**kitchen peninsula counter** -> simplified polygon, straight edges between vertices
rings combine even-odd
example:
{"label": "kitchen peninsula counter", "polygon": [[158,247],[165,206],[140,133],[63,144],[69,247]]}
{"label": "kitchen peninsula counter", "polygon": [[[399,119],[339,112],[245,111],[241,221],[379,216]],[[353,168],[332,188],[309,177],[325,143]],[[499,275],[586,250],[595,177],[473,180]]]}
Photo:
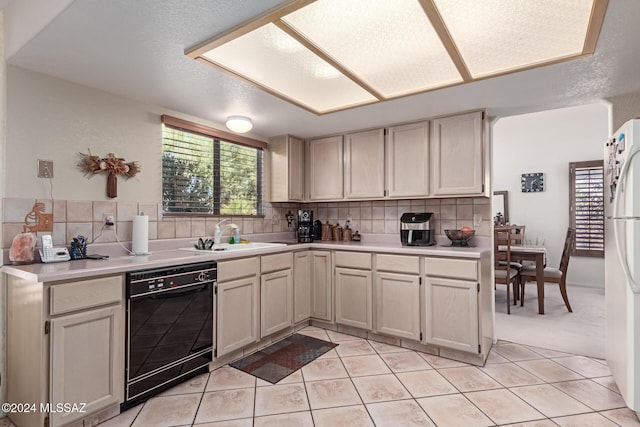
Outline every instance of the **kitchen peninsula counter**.
{"label": "kitchen peninsula counter", "polygon": [[216,261],[284,252],[312,249],[369,252],[408,255],[478,259],[490,249],[488,238],[481,237],[474,239],[477,247],[453,247],[446,244],[446,238],[431,246],[403,246],[394,237],[393,241],[387,237],[356,242],[316,241],[312,243],[297,243],[292,239],[266,239],[261,236],[261,241],[273,241],[289,243],[282,246],[234,251],[208,251],[194,252],[177,249],[184,247],[192,247],[194,242],[193,238],[150,242],[151,255],[126,255],[121,247],[111,244],[93,245],[89,248],[98,253],[110,253],[110,258],[99,260],[87,259],[53,263],[37,263],[26,265],[3,265],[2,272],[34,282],[49,282],[89,278],[95,276],[108,275],[143,269],[163,267],[212,260]]}

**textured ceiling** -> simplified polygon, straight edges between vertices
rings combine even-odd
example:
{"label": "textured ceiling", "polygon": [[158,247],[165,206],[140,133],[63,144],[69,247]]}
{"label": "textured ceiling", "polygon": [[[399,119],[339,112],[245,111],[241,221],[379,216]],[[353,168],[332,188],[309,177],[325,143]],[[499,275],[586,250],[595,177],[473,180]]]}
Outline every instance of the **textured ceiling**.
{"label": "textured ceiling", "polygon": [[9,59],[7,63],[220,123],[229,115],[248,115],[254,120],[254,135],[268,137],[288,133],[303,137],[322,135],[404,122],[478,108],[487,108],[492,116],[499,117],[588,103],[604,98],[640,90],[640,26],[636,20],[640,15],[640,0],[610,0],[595,56],[563,63],[321,116],[311,113],[184,56],[185,50],[278,4],[277,0],[76,0]]}

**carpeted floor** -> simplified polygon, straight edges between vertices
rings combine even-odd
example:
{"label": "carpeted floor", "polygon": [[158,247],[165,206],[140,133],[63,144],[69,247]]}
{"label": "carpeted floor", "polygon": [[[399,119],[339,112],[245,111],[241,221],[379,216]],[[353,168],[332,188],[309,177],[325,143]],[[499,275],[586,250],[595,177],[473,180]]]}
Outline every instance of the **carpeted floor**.
{"label": "carpeted floor", "polygon": [[545,288],[545,315],[537,314],[537,298],[534,284],[528,284],[525,299],[524,307],[511,305],[511,315],[506,315],[506,289],[504,285],[498,285],[495,292],[496,318],[496,326],[495,337],[501,340],[603,359],[605,358],[605,300],[604,289],[578,286],[568,286],[567,293],[574,313],[568,313],[556,284],[547,284]]}

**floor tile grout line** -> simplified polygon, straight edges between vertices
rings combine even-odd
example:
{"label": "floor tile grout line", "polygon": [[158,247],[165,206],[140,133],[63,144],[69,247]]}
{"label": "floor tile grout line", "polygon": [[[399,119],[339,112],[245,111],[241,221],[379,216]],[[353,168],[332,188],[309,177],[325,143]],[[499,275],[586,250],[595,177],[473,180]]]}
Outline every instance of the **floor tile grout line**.
{"label": "floor tile grout line", "polygon": [[370,412],[368,407],[364,400],[360,391],[356,386],[351,375],[344,364],[342,358],[338,353],[338,356],[343,367],[347,373],[348,377],[358,396],[369,418],[374,425],[375,426],[376,424],[373,417]]}
{"label": "floor tile grout line", "polygon": [[[408,371],[395,371],[390,367],[388,362],[381,356],[384,354],[394,354],[400,352],[389,352],[381,353],[373,347],[368,339],[364,339],[373,350],[374,354],[344,356],[344,358],[362,356],[367,356],[376,355],[385,365],[394,377],[408,393],[411,398],[385,401],[376,403],[406,401],[414,401],[422,410],[431,421],[429,414],[417,402],[417,398],[412,395],[398,376],[399,373],[408,373],[432,370],[442,377],[461,395],[481,412],[485,416],[492,421],[494,420],[486,414],[469,399],[467,394],[479,391],[483,391],[504,389],[508,391],[527,405],[540,412],[546,419],[557,425],[554,421],[528,402],[521,398],[513,392],[513,389],[550,384],[555,389],[573,399],[588,408],[588,411],[564,415],[555,418],[563,418],[580,415],[591,414],[597,414],[617,425],[618,423],[604,414],[606,412],[628,409],[626,406],[597,410],[593,408],[581,399],[573,396],[559,388],[557,384],[564,383],[578,382],[587,380],[596,385],[602,387],[616,395],[620,395],[620,393],[594,380],[594,379],[611,377],[611,375],[606,375],[590,377],[574,370],[553,360],[562,357],[575,357],[580,355],[567,353],[562,356],[547,356],[541,355],[543,359],[549,360],[579,376],[579,378],[557,381],[547,381],[522,367],[518,365],[518,361],[513,361],[503,356],[497,350],[496,352],[499,356],[503,357],[508,361],[500,365],[508,363],[523,369],[532,376],[540,379],[542,384],[525,385],[512,387],[506,386],[488,373],[483,371],[476,366],[472,365],[466,363],[459,367],[475,367],[485,374],[501,386],[497,389],[475,390],[466,392],[462,392],[454,385],[443,376],[441,371],[457,367],[446,367],[438,368],[432,365],[421,354],[430,354],[408,349],[418,354],[432,369],[419,369]],[[354,378],[361,378],[362,376],[352,377],[345,367],[343,357],[336,353],[340,361],[343,368],[346,372],[351,384],[355,389],[358,396],[371,420],[373,421],[371,414],[359,391],[353,382]],[[212,378],[212,371],[209,373],[199,400],[194,417],[192,425],[194,425],[196,417],[202,405],[207,386]],[[306,380],[304,375],[301,371],[301,376],[308,402],[312,420],[315,425],[307,388],[307,382],[314,382]],[[254,377],[253,389],[254,393],[254,403],[252,424],[255,424],[255,416],[257,393],[257,379]],[[130,423],[130,427],[139,419],[147,402],[143,402],[140,408]],[[195,394],[196,393],[185,392],[175,395],[170,395],[166,397],[181,395]],[[509,343],[524,348],[528,348],[528,346],[516,343]],[[343,406],[336,406],[329,408],[321,408],[327,409],[353,406],[351,405],[345,405]],[[388,375],[388,372],[383,374],[365,375],[364,376],[375,376]],[[281,414],[284,414],[307,411],[295,411],[291,412],[285,412]],[[587,356],[580,356],[592,360],[594,359]],[[450,395],[448,393],[436,396]],[[594,360],[595,363],[601,363],[597,360]],[[387,345],[394,346],[392,343]],[[532,360],[541,360],[539,359],[529,359]],[[602,364],[606,367],[606,363]]]}

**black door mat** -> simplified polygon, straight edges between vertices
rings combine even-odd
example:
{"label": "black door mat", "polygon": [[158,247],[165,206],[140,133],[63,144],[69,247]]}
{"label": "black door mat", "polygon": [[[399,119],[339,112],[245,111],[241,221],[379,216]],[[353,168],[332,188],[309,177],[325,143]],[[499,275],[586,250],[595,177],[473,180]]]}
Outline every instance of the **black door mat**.
{"label": "black door mat", "polygon": [[294,334],[261,350],[229,364],[231,366],[274,384],[278,382],[295,371],[337,346],[338,344],[329,342],[300,334]]}

